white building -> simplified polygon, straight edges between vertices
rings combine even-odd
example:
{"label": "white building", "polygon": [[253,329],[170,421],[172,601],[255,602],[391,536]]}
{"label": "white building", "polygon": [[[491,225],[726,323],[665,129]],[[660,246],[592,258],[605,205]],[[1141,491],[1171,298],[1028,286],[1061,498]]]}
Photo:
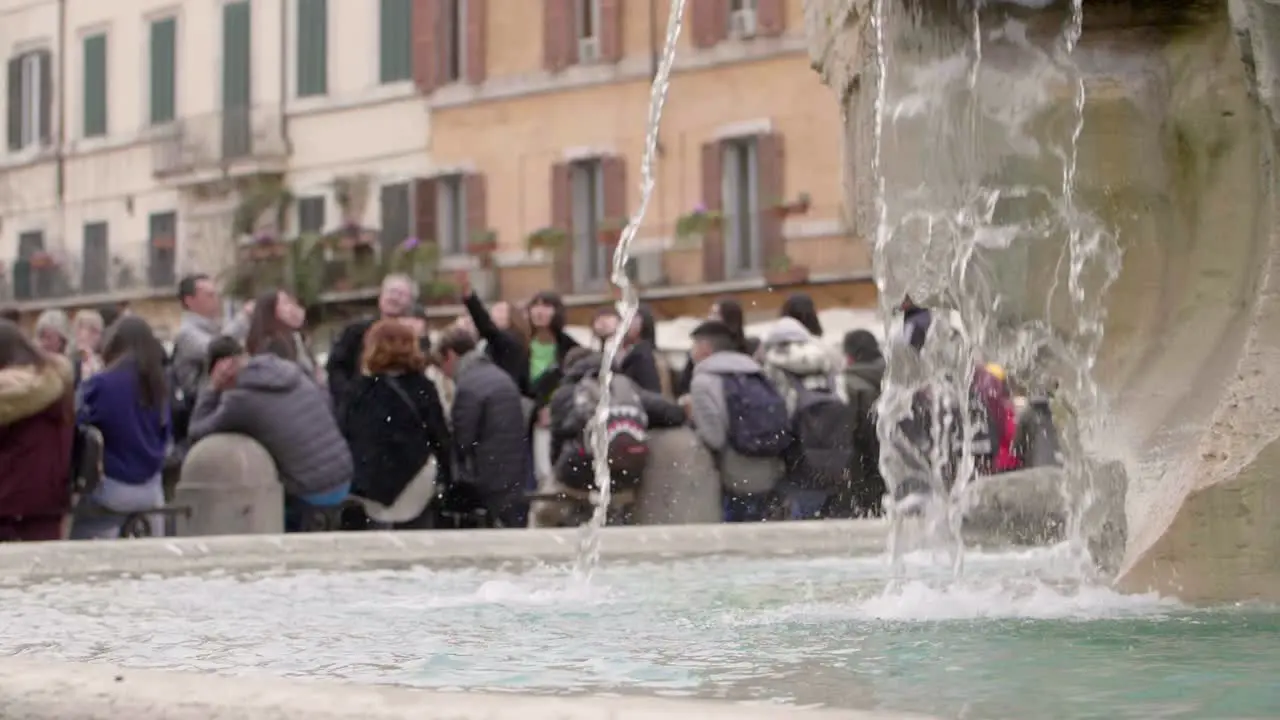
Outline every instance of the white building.
{"label": "white building", "polygon": [[[254,196],[273,199],[280,186],[294,195],[282,232],[329,229],[349,221],[372,227],[402,227],[385,215],[377,189],[429,173],[427,103],[414,87],[412,0],[0,0],[0,52],[7,60],[5,101],[7,144],[0,149],[0,301],[42,306],[172,295],[176,277],[187,272],[218,272],[233,256],[237,209]],[[410,213],[398,201],[384,209],[389,216]]]}

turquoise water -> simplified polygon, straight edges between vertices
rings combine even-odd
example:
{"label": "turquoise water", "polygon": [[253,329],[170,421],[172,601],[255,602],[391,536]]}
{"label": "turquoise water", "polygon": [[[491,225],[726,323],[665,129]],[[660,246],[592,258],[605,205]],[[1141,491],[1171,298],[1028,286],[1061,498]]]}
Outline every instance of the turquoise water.
{"label": "turquoise water", "polygon": [[1065,555],[1045,550],[1020,554],[970,555],[963,582],[949,582],[929,558],[910,557],[907,581],[887,591],[884,558],[759,559],[727,557],[607,566],[589,589],[574,584],[565,568],[438,570],[415,568],[361,572],[135,578],[0,589],[0,654],[237,674],[263,673],[430,687],[568,693],[598,692],[637,693],[918,711],[969,719],[1197,718],[1271,718],[1280,716],[1280,611],[1260,608],[1189,609],[1153,596],[1125,596],[1072,582]]}

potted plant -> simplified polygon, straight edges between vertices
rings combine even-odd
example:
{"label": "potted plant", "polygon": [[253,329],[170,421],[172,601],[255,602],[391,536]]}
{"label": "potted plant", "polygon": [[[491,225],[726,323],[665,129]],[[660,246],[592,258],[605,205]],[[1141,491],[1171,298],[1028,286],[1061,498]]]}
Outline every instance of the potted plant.
{"label": "potted plant", "polygon": [[621,239],[622,234],[627,224],[626,219],[611,219],[603,221],[598,231],[597,238],[599,244],[606,246],[615,246],[619,244]]}
{"label": "potted plant", "polygon": [[783,256],[771,261],[765,273],[766,284],[772,286],[801,284],[808,280],[809,271],[807,267],[793,264],[789,257]]}
{"label": "potted plant", "polygon": [[175,248],[176,244],[175,239],[173,235],[161,235],[152,238],[151,243],[154,248],[164,250],[171,250]]}
{"label": "potted plant", "polygon": [[30,267],[34,269],[44,269],[54,267],[56,262],[52,255],[45,251],[41,250],[34,253],[30,256],[29,261]]}
{"label": "potted plant", "polygon": [[677,242],[687,244],[701,240],[706,234],[719,228],[722,221],[722,215],[718,211],[710,210],[699,204],[693,210],[680,216],[676,221],[675,233]]}
{"label": "potted plant", "polygon": [[780,199],[774,202],[772,207],[773,211],[778,217],[783,218],[793,215],[805,214],[809,211],[811,204],[811,198],[808,192],[801,192],[795,200],[789,202]]}
{"label": "potted plant", "polygon": [[478,230],[471,233],[467,247],[468,254],[478,257],[482,257],[490,256],[497,251],[497,234],[492,230]]}
{"label": "potted plant", "polygon": [[535,231],[528,236],[526,245],[529,251],[540,250],[556,251],[563,246],[567,238],[566,233],[562,230],[552,227],[546,227]]}

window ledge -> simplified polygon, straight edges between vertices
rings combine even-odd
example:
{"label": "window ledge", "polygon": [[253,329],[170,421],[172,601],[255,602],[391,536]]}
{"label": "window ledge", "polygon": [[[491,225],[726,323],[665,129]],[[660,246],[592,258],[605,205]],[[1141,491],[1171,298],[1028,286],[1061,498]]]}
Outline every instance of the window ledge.
{"label": "window ledge", "polygon": [[[478,102],[493,101],[623,82],[647,80],[650,75],[650,57],[646,54],[626,56],[619,63],[598,63],[574,65],[554,74],[543,70],[525,74],[489,78],[481,85],[455,84],[440,88],[429,96],[431,109],[448,109]],[[755,38],[748,40],[727,40],[712,48],[694,50],[678,54],[673,68],[674,72],[693,71],[740,63],[764,60],[787,55],[807,53],[806,38],[801,34],[770,38]]]}
{"label": "window ledge", "polygon": [[18,169],[28,166],[36,165],[55,160],[57,156],[57,149],[52,145],[44,145],[46,146],[30,147],[15,151],[10,151],[0,158],[0,168],[9,169]]}
{"label": "window ledge", "polygon": [[417,91],[414,83],[410,80],[371,86],[358,93],[344,96],[320,95],[300,98],[294,97],[287,101],[285,111],[289,116],[300,117],[324,114],[417,98]]}

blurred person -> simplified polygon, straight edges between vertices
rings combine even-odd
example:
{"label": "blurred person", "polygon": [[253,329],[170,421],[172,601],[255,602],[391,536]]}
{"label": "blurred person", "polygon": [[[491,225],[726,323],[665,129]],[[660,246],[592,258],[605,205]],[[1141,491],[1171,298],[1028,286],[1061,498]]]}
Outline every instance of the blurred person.
{"label": "blurred person", "polygon": [[496,302],[488,309],[472,289],[464,274],[462,280],[462,302],[467,311],[471,326],[478,338],[485,342],[484,350],[493,363],[506,372],[516,383],[522,394],[527,394],[529,389],[530,365],[527,335],[513,326],[510,305],[505,302]]}
{"label": "blurred person", "polygon": [[908,344],[918,352],[922,349],[932,325],[932,313],[930,309],[920,306],[907,294],[899,306],[899,311],[903,313],[904,323],[903,332]]}
{"label": "blurred person", "polygon": [[21,312],[15,308],[4,308],[0,310],[0,320],[4,320],[12,323],[20,327],[21,321]]}
{"label": "blurred person", "polygon": [[47,353],[62,355],[67,353],[70,341],[70,323],[65,311],[54,309],[42,311],[37,320],[35,326],[34,338],[38,346]]}
{"label": "blurred person", "polygon": [[641,307],[625,333],[621,354],[615,366],[617,371],[627,377],[641,389],[667,397],[671,397],[669,372],[665,372],[665,362],[660,368],[659,355],[655,347],[656,331],[653,315],[648,309]]}
{"label": "blurred person", "polygon": [[316,362],[302,335],[306,315],[305,310],[290,293],[283,290],[272,290],[263,293],[254,300],[250,321],[244,344],[246,351],[251,355],[270,353],[299,364],[307,376],[319,381],[322,377]]}
{"label": "blurred person", "polygon": [[[741,303],[731,298],[720,298],[710,306],[706,319],[723,323],[730,331],[734,344],[735,351],[751,356],[755,355],[759,342],[754,338],[746,338],[745,333],[745,316]],[[676,397],[683,397],[689,393],[695,364],[690,353],[673,389]]]}
{"label": "blurred person", "polygon": [[820,321],[816,307],[812,297],[804,293],[797,293],[788,297],[780,311],[780,318],[792,318],[798,322],[815,338],[821,339],[823,335],[823,327]]}
{"label": "blurred person", "polygon": [[72,332],[73,340],[70,353],[75,375],[75,384],[78,386],[85,380],[103,369],[103,363],[100,353],[104,327],[103,319],[98,312],[91,310],[79,310],[72,323]]}
{"label": "blurred person", "polygon": [[71,365],[65,358],[42,350],[26,336],[16,323],[0,318],[0,541],[36,541],[61,539],[64,516],[70,509],[71,500],[69,483],[75,418],[73,403],[73,382]]}
{"label": "blurred person", "polygon": [[353,474],[352,454],[338,427],[324,389],[311,380],[298,364],[269,353],[250,357],[232,337],[221,337],[209,344],[209,381],[200,393],[189,428],[192,443],[214,433],[236,433],[246,435],[262,445],[272,457],[286,496],[286,531],[299,530],[306,507],[337,507],[347,498]]}
{"label": "blurred person", "polygon": [[[537,411],[545,408],[553,392],[559,385],[562,374],[562,366],[565,354],[579,345],[566,331],[567,313],[562,300],[558,294],[550,291],[541,291],[531,300],[527,308],[530,330],[529,355],[529,394],[534,400]],[[545,425],[546,413],[539,413],[541,423]]]}
{"label": "blurred person", "polygon": [[102,318],[104,330],[110,328],[121,316],[118,306],[112,304],[100,305],[96,310]]}
{"label": "blurred person", "polygon": [[591,323],[591,329],[594,341],[592,350],[602,352],[608,343],[618,332],[621,320],[620,314],[614,306],[610,305],[597,310]]}
{"label": "blurred person", "polygon": [[470,486],[475,492],[481,505],[495,524],[502,527],[525,527],[527,503],[523,493],[530,475],[531,456],[529,450],[520,391],[512,378],[494,364],[478,347],[474,337],[455,329],[443,336],[438,347],[441,369],[455,383],[455,395],[451,413],[458,482]]}
{"label": "blurred person", "polygon": [[740,350],[741,345],[732,328],[722,322],[708,319],[690,334],[693,341],[692,357],[695,367],[689,401],[689,416],[696,433],[715,459],[725,493],[726,520],[732,522],[756,521],[768,518],[775,488],[781,474],[783,453],[790,439],[786,403],[754,359]]}
{"label": "blurred person", "polygon": [[[141,317],[130,315],[119,320],[105,339],[103,358],[106,368],[100,373],[86,380],[81,390],[80,422],[97,428],[103,439],[103,476],[96,489],[77,505],[71,533],[72,539],[108,539],[118,537],[126,514],[157,510],[165,505],[161,473],[171,437],[171,419],[164,363],[164,351],[149,325]],[[153,535],[164,535],[163,515],[155,514],[149,517]]]}
{"label": "blurred person", "polygon": [[353,383],[359,376],[361,359],[363,355],[363,340],[369,329],[379,319],[399,318],[409,313],[414,306],[418,295],[418,287],[409,276],[402,274],[390,274],[383,279],[378,300],[378,316],[359,319],[345,326],[331,348],[325,368],[333,408],[340,413]]}
{"label": "blurred person", "polygon": [[874,335],[868,331],[858,329],[845,334],[842,345],[846,361],[844,372],[845,394],[857,420],[855,439],[856,460],[860,471],[857,475],[860,481],[847,499],[836,498],[834,515],[853,517],[878,516],[883,513],[883,498],[887,491],[883,477],[879,469],[880,446],[876,425],[877,419],[876,404],[880,396],[886,365],[879,343]]}
{"label": "blurred person", "polygon": [[370,521],[379,526],[399,528],[429,527],[428,505],[434,497],[437,485],[448,486],[452,480],[452,449],[449,429],[436,385],[423,373],[428,362],[418,343],[418,337],[406,323],[390,320],[376,322],[365,339],[361,376],[354,384],[340,425],[352,451],[354,470],[351,494],[360,500]]}
{"label": "blurred person", "polygon": [[172,353],[173,378],[180,395],[179,402],[175,404],[175,413],[183,416],[177,424],[185,426],[185,419],[198,394],[209,343],[222,333],[222,303],[216,287],[210,276],[201,274],[183,276],[178,285],[178,298],[182,308],[182,314]]}

